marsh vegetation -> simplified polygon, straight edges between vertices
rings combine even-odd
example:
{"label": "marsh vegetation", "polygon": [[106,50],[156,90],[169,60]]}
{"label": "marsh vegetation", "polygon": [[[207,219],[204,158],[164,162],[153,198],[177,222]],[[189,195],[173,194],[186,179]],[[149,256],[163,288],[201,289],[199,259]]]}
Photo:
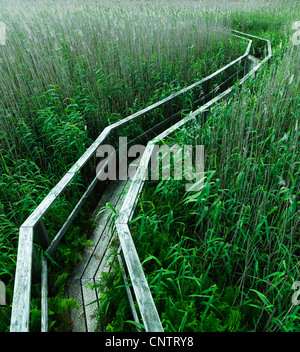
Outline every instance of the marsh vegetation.
{"label": "marsh vegetation", "polygon": [[[193,142],[197,133],[206,151],[205,169],[206,177],[204,189],[197,193],[186,193],[183,182],[175,181],[149,182],[144,189],[131,226],[136,246],[164,327],[165,331],[299,331],[299,308],[291,303],[291,285],[299,276],[299,71],[299,50],[290,43],[291,25],[299,11],[298,1],[173,1],[134,1],[112,2],[91,0],[66,2],[63,9],[59,1],[16,1],[1,5],[0,19],[7,26],[7,43],[0,47],[0,183],[0,278],[7,286],[7,306],[0,309],[0,331],[8,330],[15,268],[19,226],[106,126],[167,96],[213,72],[245,51],[245,43],[229,35],[232,28],[270,39],[274,50],[273,63],[264,67],[241,90],[237,90],[229,99],[215,106],[206,122],[193,132],[184,129],[177,137],[179,143]],[[80,252],[88,240],[88,232],[93,227],[86,215],[87,207],[69,232],[52,267],[53,297],[49,297],[53,329],[63,329],[64,324],[55,315],[76,304],[61,297],[70,268],[80,259]],[[118,267],[105,279],[106,291],[101,300],[100,317],[106,331],[126,331],[134,329],[125,291]],[[54,236],[56,228],[67,216],[79,196],[78,188],[88,180],[77,179],[72,190],[58,201],[48,218],[50,235]],[[32,329],[39,329],[40,307],[38,282],[33,290],[32,311]]]}

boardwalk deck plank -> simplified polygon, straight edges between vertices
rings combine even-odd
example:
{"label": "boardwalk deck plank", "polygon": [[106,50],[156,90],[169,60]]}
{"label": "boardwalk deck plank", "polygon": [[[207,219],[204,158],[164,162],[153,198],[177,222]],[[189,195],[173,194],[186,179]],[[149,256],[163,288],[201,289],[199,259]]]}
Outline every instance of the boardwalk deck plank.
{"label": "boardwalk deck plank", "polygon": [[75,332],[93,332],[97,330],[97,312],[99,305],[97,301],[100,295],[96,289],[92,289],[88,286],[99,282],[102,272],[111,270],[109,263],[112,259],[111,256],[113,252],[111,245],[114,238],[116,238],[116,233],[111,226],[114,218],[112,210],[108,208],[100,212],[108,201],[114,206],[116,210],[120,210],[125,193],[127,192],[128,186],[126,181],[111,181],[92,215],[96,220],[97,224],[90,238],[94,245],[86,247],[82,256],[82,260],[76,266],[70,276],[68,288],[68,297],[76,299],[79,304],[79,308],[72,309],[70,313],[71,321],[71,330]]}

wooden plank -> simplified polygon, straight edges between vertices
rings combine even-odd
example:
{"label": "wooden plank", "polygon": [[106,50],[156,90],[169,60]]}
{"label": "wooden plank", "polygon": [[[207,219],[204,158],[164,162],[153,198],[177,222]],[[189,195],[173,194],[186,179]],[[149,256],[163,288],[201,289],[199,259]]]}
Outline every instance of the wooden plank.
{"label": "wooden plank", "polygon": [[111,246],[112,242],[115,238],[116,238],[115,233],[111,238],[109,243],[107,247],[104,255],[101,261],[100,260],[96,269],[93,277],[95,281],[100,281],[101,279],[101,274],[105,272],[110,272],[111,268],[111,263],[114,259],[115,255],[113,254],[114,250]]}
{"label": "wooden plank", "polygon": [[133,208],[136,203],[136,199],[142,186],[144,183],[147,176],[148,168],[149,161],[153,151],[154,145],[148,143],[146,148],[141,158],[134,177],[132,181],[129,189],[122,206],[119,215],[114,223],[127,223],[130,216]]}
{"label": "wooden plank", "polygon": [[[76,266],[71,274],[72,278],[81,278],[91,259],[95,253],[95,250],[101,240],[104,231],[106,227],[107,223],[112,215],[110,211],[106,210],[100,214],[95,214],[96,217],[98,217],[97,221],[98,223],[91,236],[89,239],[95,245],[86,247],[82,256],[82,260]],[[111,185],[102,197],[97,208],[104,206],[110,200],[113,206],[116,204],[122,191],[121,186],[117,181],[112,181]],[[127,182],[124,181],[122,183],[124,187]],[[93,277],[93,275],[88,275],[87,278]]]}
{"label": "wooden plank", "polygon": [[[93,235],[90,239],[94,244],[95,245],[85,247],[84,251],[82,255],[82,259],[77,264],[73,270],[71,274],[71,278],[74,279],[79,279],[82,277],[82,273],[86,270],[87,266],[88,266],[92,256],[94,255],[95,247],[96,247],[98,242],[98,238],[95,238],[95,231],[94,229]],[[99,235],[101,236],[101,233],[104,231],[105,227],[101,225],[97,225],[96,229],[97,229]]]}
{"label": "wooden plank", "polygon": [[111,239],[111,234],[108,228],[108,226],[100,226],[99,229],[101,229],[101,236],[90,257],[87,265],[85,266],[84,271],[82,274],[82,278],[89,278],[94,277],[95,274],[100,263],[105,259],[105,255],[107,250],[107,247]]}
{"label": "wooden plank", "polygon": [[[92,255],[99,240],[99,236],[101,236],[101,231],[105,230],[104,229],[104,225],[100,230],[101,225],[100,222],[105,220],[105,216],[106,216],[105,212],[98,214],[100,208],[104,206],[110,199],[117,185],[117,181],[112,181],[107,188],[102,196],[100,201],[95,209],[93,217],[97,220],[98,223],[91,236],[89,240],[95,244],[92,246],[86,246],[82,255],[82,259],[76,266],[71,274],[71,278],[75,279],[76,278],[80,279]],[[96,231],[97,228],[97,233]]]}
{"label": "wooden plank", "polygon": [[[101,276],[104,272],[109,273],[111,272],[111,263],[114,259],[113,250],[110,246],[114,236],[113,236],[111,240],[104,256],[102,259],[98,268],[94,275],[94,282],[100,284],[101,282],[102,277]],[[101,295],[105,292],[106,288],[105,290],[100,292],[100,288],[98,288],[94,290],[100,306],[100,303]],[[105,332],[105,327],[100,323],[100,329]]]}
{"label": "wooden plank", "polygon": [[[87,286],[87,284],[91,284],[95,282],[94,278],[95,274],[99,268],[99,259],[98,255],[102,255],[97,248],[98,246],[103,251],[107,251],[107,245],[112,238],[105,238],[105,229],[108,229],[110,219],[112,215],[110,211],[106,210],[97,216],[97,211],[109,201],[115,206],[119,200],[126,185],[126,181],[118,182],[113,180],[103,195],[93,215],[98,218],[98,224],[90,238],[91,241],[94,242],[94,246],[86,248],[82,259],[78,264],[72,273],[70,278],[69,297],[73,297],[78,300],[82,306],[80,314],[73,310],[71,314],[74,326],[73,331],[94,331],[96,327],[96,316],[97,304],[92,304],[90,307],[85,305],[97,299],[98,297],[96,290],[91,291]],[[102,270],[105,270],[105,263],[103,260]],[[106,253],[103,253],[102,260]]]}
{"label": "wooden plank", "polygon": [[[128,299],[131,309],[133,316],[133,318],[136,323],[140,323],[138,315],[136,310],[134,306],[134,303],[131,291],[128,283],[126,274],[121,255],[121,247],[120,245],[117,256],[119,264],[122,271],[122,275],[125,286]],[[137,331],[139,332],[141,331],[140,328],[137,327]]]}
{"label": "wooden plank", "polygon": [[[91,256],[89,261],[82,274],[82,278],[90,278],[95,277],[100,263],[106,258],[106,253],[108,245],[111,241],[113,234],[113,230],[111,226],[112,217],[111,210],[107,209],[104,213],[103,221],[99,222],[98,227],[94,231],[94,235],[99,238],[94,248],[93,254]],[[117,212],[121,205],[122,200],[126,191],[126,181],[119,181],[117,186],[112,196],[111,201],[115,207]]]}
{"label": "wooden plank", "polygon": [[116,224],[116,228],[118,233],[127,267],[132,283],[135,294],[140,310],[145,328],[147,332],[162,332],[164,331],[155,305],[146,279],[134,244],[128,227],[127,225],[120,224]]}
{"label": "wooden plank", "polygon": [[94,285],[94,280],[90,278],[88,279],[82,279],[81,281],[81,285],[83,298],[84,310],[87,332],[95,332],[96,330],[96,318],[99,306],[97,300],[96,290],[95,289],[91,289],[86,285]]}
{"label": "wooden plank", "polygon": [[6,305],[6,287],[4,283],[0,280],[0,306],[2,305]]}
{"label": "wooden plank", "polygon": [[42,284],[41,291],[41,332],[48,332],[48,294],[47,273],[47,261],[45,257],[46,256],[43,256],[42,263],[42,271],[41,286]]}
{"label": "wooden plank", "polygon": [[86,332],[87,330],[85,319],[85,313],[83,305],[84,305],[81,287],[81,280],[79,279],[72,279],[72,278],[68,280],[69,285],[68,286],[68,294],[69,298],[73,298],[78,302],[79,306],[79,308],[74,308],[70,310],[71,324],[71,330],[74,332]]}
{"label": "wooden plank", "polygon": [[18,248],[16,269],[14,285],[14,289],[12,309],[11,317],[10,330],[12,332],[29,332],[30,304],[31,285],[32,269],[32,262],[33,240],[33,229],[26,227],[20,227]]}

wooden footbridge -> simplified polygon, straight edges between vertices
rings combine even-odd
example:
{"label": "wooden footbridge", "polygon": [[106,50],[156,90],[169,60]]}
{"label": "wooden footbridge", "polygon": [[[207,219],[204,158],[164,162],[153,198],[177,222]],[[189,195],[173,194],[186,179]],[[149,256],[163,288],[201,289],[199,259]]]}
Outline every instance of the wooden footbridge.
{"label": "wooden footbridge", "polygon": [[[143,138],[147,145],[133,179],[123,181],[112,181],[106,185],[98,205],[93,214],[97,224],[90,239],[94,245],[85,249],[81,260],[70,275],[67,295],[76,299],[79,303],[79,308],[71,310],[72,331],[102,331],[97,325],[96,317],[98,306],[99,291],[88,288],[90,284],[95,284],[101,277],[102,272],[110,270],[109,258],[112,253],[111,244],[116,235],[121,243],[116,254],[122,269],[125,285],[129,274],[131,285],[126,286],[127,293],[134,320],[143,324],[147,332],[163,331],[161,321],[140,263],[138,253],[132,238],[128,224],[133,214],[138,196],[142,189],[147,168],[155,143],[162,140],[182,127],[198,120],[199,115],[208,111],[213,104],[228,96],[232,91],[234,86],[240,86],[266,62],[270,59],[272,54],[270,41],[240,32],[233,31],[233,35],[249,42],[244,54],[229,64],[203,79],[152,105],[105,128],[99,136],[20,227],[15,280],[10,329],[11,332],[28,332],[30,324],[30,306],[32,278],[37,269],[34,264],[35,250],[34,243],[38,243],[45,253],[40,270],[41,274],[41,308],[42,314],[41,331],[48,331],[48,258],[54,254],[55,250],[87,198],[92,193],[107,168],[109,160],[100,169],[54,238],[50,241],[43,219],[48,210],[74,179],[79,172],[95,157],[98,147],[109,141],[117,141],[123,127],[127,128],[133,125],[137,119],[141,120],[157,109],[166,107],[163,120],[129,140],[132,145]],[[192,111],[184,117],[181,111],[176,111],[176,100],[193,93]],[[259,58],[250,57],[251,46],[256,42],[265,43],[265,57]],[[116,217],[108,210],[100,211],[108,201],[118,210]],[[214,84],[215,80],[219,82],[222,76],[222,83]]]}

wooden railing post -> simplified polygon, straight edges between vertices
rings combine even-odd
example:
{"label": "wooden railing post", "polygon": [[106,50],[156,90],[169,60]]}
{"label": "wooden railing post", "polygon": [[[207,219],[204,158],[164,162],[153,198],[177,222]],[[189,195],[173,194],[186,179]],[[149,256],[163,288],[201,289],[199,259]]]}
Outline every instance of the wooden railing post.
{"label": "wooden railing post", "polygon": [[17,262],[14,285],[14,289],[12,309],[11,317],[10,330],[12,332],[28,332],[30,323],[30,302],[31,290],[32,268],[33,237],[33,230],[29,227],[21,227],[20,229],[17,258]]}

